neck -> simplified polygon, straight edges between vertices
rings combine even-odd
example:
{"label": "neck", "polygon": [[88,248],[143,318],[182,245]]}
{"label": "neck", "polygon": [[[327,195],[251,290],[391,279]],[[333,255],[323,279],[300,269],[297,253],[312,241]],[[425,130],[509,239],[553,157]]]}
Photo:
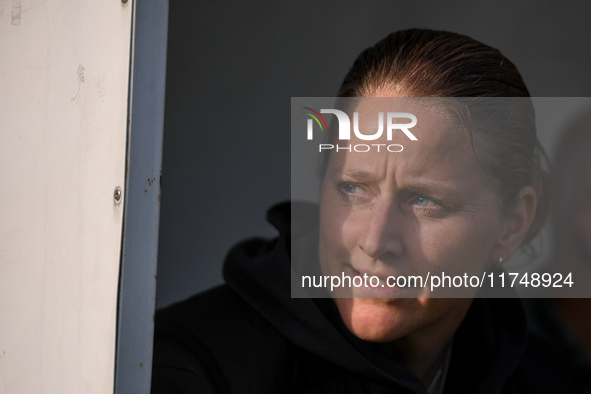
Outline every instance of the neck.
{"label": "neck", "polygon": [[451,312],[443,319],[418,331],[412,333],[391,343],[386,343],[382,345],[383,350],[394,357],[401,364],[421,380],[426,387],[429,387],[436,376],[438,371],[443,365],[454,335],[466,314],[471,304],[472,299],[465,299]]}

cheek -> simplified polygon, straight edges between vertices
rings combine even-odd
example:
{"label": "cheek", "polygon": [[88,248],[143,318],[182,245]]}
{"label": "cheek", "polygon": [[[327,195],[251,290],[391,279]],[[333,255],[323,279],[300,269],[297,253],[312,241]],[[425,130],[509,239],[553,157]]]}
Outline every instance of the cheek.
{"label": "cheek", "polygon": [[320,226],[319,249],[319,259],[322,273],[325,275],[332,275],[336,272],[337,268],[335,260],[339,260],[336,256],[343,253],[346,249],[343,244],[341,236],[342,230],[342,221],[338,215],[334,205],[329,199],[325,190],[323,190],[320,207]]}
{"label": "cheek", "polygon": [[473,272],[481,270],[488,260],[488,255],[494,243],[495,237],[495,227],[491,222],[495,219],[483,220],[467,220],[459,218],[445,222],[431,222],[421,225],[415,233],[411,242],[415,245],[415,253],[424,257],[420,259],[426,263],[423,269],[432,268],[443,270],[464,271]]}
{"label": "cheek", "polygon": [[336,193],[324,190],[321,201],[320,210],[320,229],[319,248],[321,265],[325,265],[329,261],[348,259],[351,252],[357,245],[361,228],[355,222],[353,213],[350,207],[342,202]]}

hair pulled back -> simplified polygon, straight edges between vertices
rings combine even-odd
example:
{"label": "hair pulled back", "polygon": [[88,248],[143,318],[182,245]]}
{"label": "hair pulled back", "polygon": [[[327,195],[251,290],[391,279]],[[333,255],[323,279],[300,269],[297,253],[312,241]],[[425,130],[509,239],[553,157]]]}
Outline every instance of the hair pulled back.
{"label": "hair pulled back", "polygon": [[[528,242],[537,234],[544,223],[548,211],[549,187],[548,160],[536,137],[535,116],[529,92],[517,68],[496,49],[483,44],[469,37],[450,32],[415,29],[394,32],[360,54],[346,76],[338,92],[338,97],[373,97],[388,94],[412,97],[446,97],[469,98],[466,105],[458,110],[457,118],[464,124],[476,159],[498,190],[501,215],[508,213],[515,203],[517,195],[523,186],[531,185],[537,193],[537,207],[534,219],[524,242]],[[500,98],[524,98],[504,100]],[[491,100],[497,102],[491,106]]]}

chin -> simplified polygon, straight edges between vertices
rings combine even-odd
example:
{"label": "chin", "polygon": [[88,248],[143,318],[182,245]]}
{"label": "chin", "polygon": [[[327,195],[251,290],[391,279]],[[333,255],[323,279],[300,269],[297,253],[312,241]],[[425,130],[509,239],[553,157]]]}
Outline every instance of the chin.
{"label": "chin", "polygon": [[354,335],[363,340],[367,341],[380,343],[391,342],[401,338],[409,334],[413,329],[417,322],[416,312],[413,312],[414,307],[418,306],[418,300],[409,298],[401,299],[354,298],[341,298],[335,300],[342,318],[347,327]]}

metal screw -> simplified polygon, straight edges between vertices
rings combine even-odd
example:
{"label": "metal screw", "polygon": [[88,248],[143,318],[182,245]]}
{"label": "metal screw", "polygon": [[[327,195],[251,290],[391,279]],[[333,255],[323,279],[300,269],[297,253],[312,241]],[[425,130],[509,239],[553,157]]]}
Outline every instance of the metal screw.
{"label": "metal screw", "polygon": [[115,191],[114,192],[114,198],[116,203],[119,203],[121,200],[122,192],[120,187],[116,187]]}

